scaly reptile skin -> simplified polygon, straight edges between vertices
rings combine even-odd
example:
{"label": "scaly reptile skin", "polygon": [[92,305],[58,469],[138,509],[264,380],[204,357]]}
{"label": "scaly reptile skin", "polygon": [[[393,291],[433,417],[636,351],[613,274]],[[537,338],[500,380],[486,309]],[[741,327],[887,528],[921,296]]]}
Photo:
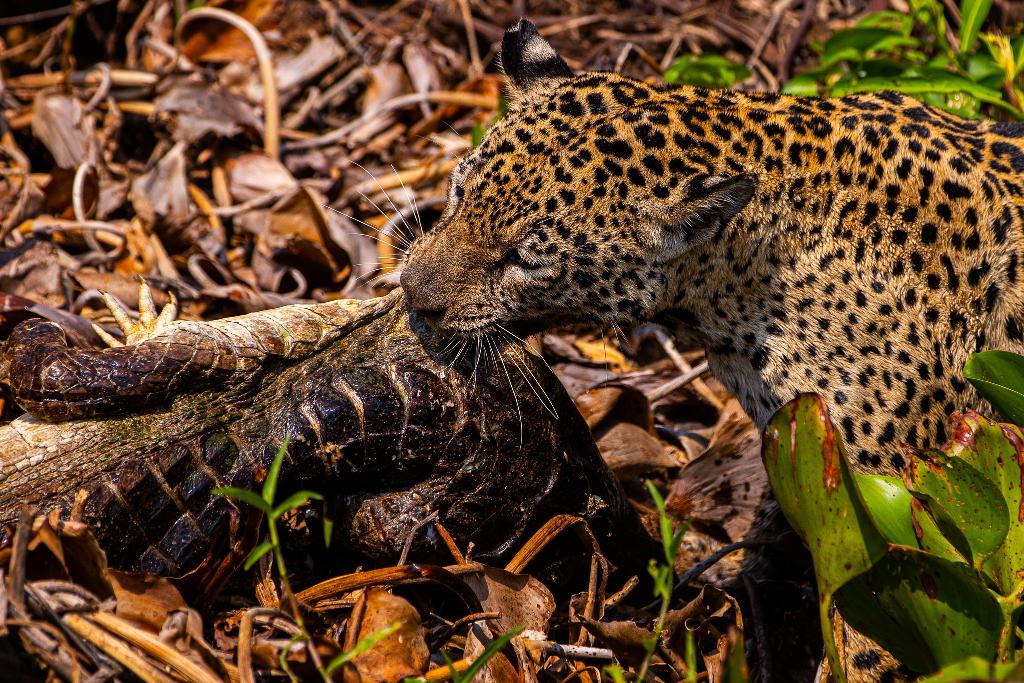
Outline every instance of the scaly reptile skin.
{"label": "scaly reptile skin", "polygon": [[[81,516],[93,526],[113,565],[177,576],[193,572],[224,577],[232,569],[222,563],[226,546],[241,552],[256,541],[259,519],[210,490],[225,485],[256,489],[286,433],[291,437],[278,500],[301,487],[328,495],[344,547],[360,556],[382,560],[395,557],[413,526],[434,510],[460,543],[475,542],[478,555],[501,552],[556,512],[582,512],[606,538],[620,524],[636,531],[635,520],[602,463],[584,422],[554,376],[522,351],[503,352],[518,399],[518,408],[500,365],[471,379],[472,358],[465,358],[452,369],[414,334],[399,291],[382,299],[288,307],[207,323],[182,321],[142,344],[100,351],[69,350],[57,325],[37,319],[18,326],[0,353],[0,378],[10,386],[17,402],[31,414],[0,428],[0,522],[12,522],[23,502]],[[511,365],[527,363],[553,401],[560,419],[553,418]],[[416,325],[425,342],[434,342],[428,327]],[[436,537],[422,540],[427,556]]]}

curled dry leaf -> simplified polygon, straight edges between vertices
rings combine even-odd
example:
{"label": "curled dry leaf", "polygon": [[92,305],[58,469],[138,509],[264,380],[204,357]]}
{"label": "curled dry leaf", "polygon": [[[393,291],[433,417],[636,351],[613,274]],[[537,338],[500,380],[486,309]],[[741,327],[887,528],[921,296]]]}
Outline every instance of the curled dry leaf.
{"label": "curled dry leaf", "polygon": [[282,163],[258,152],[246,152],[231,157],[225,163],[228,181],[228,189],[233,201],[241,203],[271,192],[286,193],[297,185],[296,180]]}
{"label": "curled dry leaf", "polygon": [[[281,54],[275,61],[275,83],[282,97],[289,97],[295,94],[301,86],[314,78],[337,62],[345,52],[332,36],[314,36],[301,52]],[[253,78],[247,93],[252,101],[259,102],[263,100],[262,88],[257,78]]]}
{"label": "curled dry leaf", "polygon": [[[409,83],[404,69],[399,64],[392,62],[385,62],[368,68],[369,79],[362,103],[363,116],[367,117],[381,110],[387,101],[409,92]],[[377,116],[370,118],[349,133],[348,140],[351,146],[366,144],[379,133],[390,127],[395,120],[395,112],[382,112]]]}
{"label": "curled dry leaf", "polygon": [[167,225],[180,229],[189,219],[191,212],[186,171],[186,143],[179,141],[162,157],[150,171],[137,177],[132,184],[129,198],[138,216],[150,226]]}
{"label": "curled dry leaf", "polygon": [[[255,58],[251,43],[242,32],[221,21],[206,19],[197,19],[189,24],[184,36],[185,40],[182,52],[190,61],[229,62],[245,61]],[[210,4],[238,14],[263,32],[276,26],[276,20],[284,0],[227,0]]]}
{"label": "curled dry leaf", "polygon": [[174,139],[194,144],[209,134],[222,138],[229,138],[244,131],[257,132],[261,125],[250,104],[238,95],[224,89],[204,83],[177,80],[155,102],[157,112],[170,115]]}
{"label": "curled dry leaf", "polygon": [[767,491],[767,477],[760,459],[760,432],[734,399],[730,399],[715,428],[707,449],[681,471],[667,499],[667,511],[677,520],[690,520],[695,527],[725,543],[733,542],[746,537],[753,523],[755,514]]}
{"label": "curled dry leaf", "polygon": [[60,265],[57,249],[52,243],[30,239],[15,247],[0,251],[0,291],[32,299],[54,306],[60,306],[66,303],[61,281],[63,270]]}
{"label": "curled dry leaf", "polygon": [[[550,620],[555,608],[554,598],[545,585],[532,576],[521,575],[490,567],[483,567],[481,571],[465,575],[464,580],[480,601],[482,611],[499,613],[498,618],[487,622],[474,624],[467,637],[464,656],[471,661],[483,652],[485,645],[480,639],[492,639],[520,626],[535,634],[547,634]],[[500,651],[489,662],[479,680],[486,682],[504,683],[508,681],[536,681],[536,666],[530,657],[521,637],[517,635],[510,644],[516,654],[517,662],[512,662]]]}
{"label": "curled dry leaf", "polygon": [[[411,40],[405,43],[402,53],[402,60],[415,92],[425,93],[443,89],[441,76],[435,64],[433,55],[425,43],[417,40]],[[420,106],[422,112],[425,117],[429,117],[432,113],[429,103],[423,102]]]}
{"label": "curled dry leaf", "polygon": [[595,436],[603,458],[615,475],[621,479],[629,478],[656,471],[679,467],[680,463],[668,452],[664,445],[654,434],[654,421],[650,403],[644,393],[633,387],[622,385],[602,385],[589,390],[574,399]]}
{"label": "curled dry leaf", "polygon": [[179,592],[168,579],[148,574],[142,574],[112,570],[108,570],[108,577],[112,585],[116,601],[115,614],[136,626],[158,635],[171,613],[177,610],[186,608],[186,603]]}
{"label": "curled dry leaf", "polygon": [[33,133],[47,148],[53,157],[57,166],[66,169],[73,169],[87,161],[94,164],[96,155],[95,142],[95,127],[92,117],[85,113],[82,103],[76,98],[64,95],[40,93],[34,100],[31,124]]}
{"label": "curled dry leaf", "polygon": [[367,589],[365,611],[359,630],[359,641],[397,624],[397,630],[380,640],[370,649],[356,656],[352,661],[358,671],[363,683],[389,683],[409,677],[422,675],[426,671],[429,660],[429,652],[418,612],[407,600],[380,588]]}

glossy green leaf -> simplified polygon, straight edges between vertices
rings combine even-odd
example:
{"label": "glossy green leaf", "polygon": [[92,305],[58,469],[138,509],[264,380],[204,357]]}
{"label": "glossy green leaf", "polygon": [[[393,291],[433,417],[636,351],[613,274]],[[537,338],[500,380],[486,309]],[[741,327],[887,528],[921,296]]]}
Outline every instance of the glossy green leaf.
{"label": "glossy green leaf", "polygon": [[891,476],[879,475],[853,474],[857,487],[874,523],[887,542],[915,548],[919,547],[911,515],[912,496],[900,479]]}
{"label": "glossy green leaf", "polygon": [[878,28],[887,29],[898,33],[902,35],[909,35],[914,27],[914,21],[913,17],[907,14],[890,10],[886,10],[869,14],[857,22],[857,27],[864,28]]}
{"label": "glossy green leaf", "polygon": [[942,666],[975,656],[991,660],[995,657],[1003,623],[1003,612],[995,596],[982,585],[974,571],[967,565],[938,557],[924,551],[894,545],[885,558],[863,575],[852,581],[836,593],[836,606],[849,624],[877,641],[916,673],[932,673]]}
{"label": "glossy green leaf", "polygon": [[920,44],[916,38],[888,29],[855,27],[836,31],[825,43],[821,61],[823,65],[835,64],[840,61],[859,61],[879,53],[893,50],[900,47],[912,47]]}
{"label": "glossy green leaf", "polygon": [[995,663],[976,657],[972,657],[942,668],[939,672],[925,678],[918,679],[917,683],[960,683],[964,681],[996,681],[1019,680],[1024,674],[1024,665],[1009,663]]}
{"label": "glossy green leaf", "polygon": [[1022,497],[1022,462],[1024,458],[1024,436],[1018,427],[992,422],[970,411],[951,426],[954,437],[949,455],[964,460],[977,469],[996,486],[1005,501],[1009,527],[1004,543],[982,563],[982,572],[995,582],[998,591],[1005,596],[1014,592],[1024,568],[1024,501]]}
{"label": "glossy green leaf", "polygon": [[913,498],[911,506],[911,514],[916,536],[922,549],[938,556],[967,564],[967,560],[946,537],[932,516],[925,508],[923,502]]}
{"label": "glossy green leaf", "polygon": [[664,73],[664,78],[668,83],[677,84],[685,84],[713,88],[727,88],[749,77],[751,73],[747,67],[718,54],[705,53],[697,55],[685,55],[673,63]]}
{"label": "glossy green leaf", "polygon": [[967,93],[983,101],[1009,111],[1014,111],[1013,107],[1003,100],[1001,93],[976,83],[953,73],[936,70],[921,70],[921,75],[889,78],[874,77],[862,79],[843,87],[838,84],[832,88],[832,94],[837,97],[857,92],[870,92],[891,90],[913,95],[931,93]]}
{"label": "glossy green leaf", "polygon": [[1002,544],[1008,532],[1009,522],[1006,503],[993,481],[963,458],[950,458],[940,452],[922,453],[911,456],[906,473],[908,485],[917,497],[924,501],[928,511],[935,520],[946,538],[976,567]]}
{"label": "glossy green leaf", "polygon": [[846,583],[866,571],[885,555],[888,545],[871,520],[850,473],[840,438],[829,419],[827,408],[820,397],[804,394],[783,406],[770,420],[763,439],[763,459],[775,497],[788,521],[811,551],[819,593],[819,613],[826,654],[839,681],[844,681],[829,614],[833,593]]}
{"label": "glossy green leaf", "polygon": [[973,354],[969,358],[964,368],[964,376],[978,391],[987,400],[993,405],[1003,418],[1015,424],[1024,425],[1024,356],[1004,351],[991,350]]}
{"label": "glossy green leaf", "polygon": [[981,28],[990,11],[992,4],[992,0],[961,0],[960,7],[961,19],[959,35],[959,55],[964,55],[970,52],[973,48]]}
{"label": "glossy green leaf", "polygon": [[808,96],[819,96],[821,93],[817,78],[812,75],[806,74],[801,74],[794,77],[783,87],[782,91],[784,94],[807,97]]}
{"label": "glossy green leaf", "polygon": [[825,403],[815,395],[803,395],[781,408],[770,421],[765,435],[763,457],[773,491],[787,519],[811,550],[820,591],[830,593],[868,569],[886,553],[887,544],[868,515],[848,469],[841,441],[829,419]]}

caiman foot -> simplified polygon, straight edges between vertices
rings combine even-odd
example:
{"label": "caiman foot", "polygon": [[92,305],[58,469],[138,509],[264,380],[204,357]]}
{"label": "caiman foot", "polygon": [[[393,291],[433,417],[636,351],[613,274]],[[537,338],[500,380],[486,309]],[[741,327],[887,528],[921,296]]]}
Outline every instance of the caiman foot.
{"label": "caiman foot", "polygon": [[141,343],[156,336],[169,328],[175,320],[177,313],[177,302],[173,292],[169,292],[170,301],[158,315],[152,296],[151,289],[144,279],[140,278],[139,297],[139,321],[136,323],[132,321],[127,312],[118,300],[105,291],[101,293],[105,303],[125,337],[124,343],[117,339],[95,324],[92,325],[94,331],[107,345],[114,348]]}

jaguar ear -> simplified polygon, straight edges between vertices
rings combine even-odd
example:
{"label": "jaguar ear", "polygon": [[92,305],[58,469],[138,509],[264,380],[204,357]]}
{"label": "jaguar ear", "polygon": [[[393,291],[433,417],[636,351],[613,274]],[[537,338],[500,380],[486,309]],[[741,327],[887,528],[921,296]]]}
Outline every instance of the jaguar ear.
{"label": "jaguar ear", "polygon": [[515,26],[507,30],[502,41],[501,59],[510,101],[514,104],[525,100],[545,87],[573,76],[573,72],[566,63],[540,35],[535,25],[523,17]]}
{"label": "jaguar ear", "polygon": [[712,238],[716,233],[749,204],[756,190],[756,181],[753,175],[745,173],[726,178],[712,177],[692,182],[685,191],[685,195],[663,212],[660,218],[663,229],[663,244],[659,246],[668,257],[677,256],[689,249]]}

